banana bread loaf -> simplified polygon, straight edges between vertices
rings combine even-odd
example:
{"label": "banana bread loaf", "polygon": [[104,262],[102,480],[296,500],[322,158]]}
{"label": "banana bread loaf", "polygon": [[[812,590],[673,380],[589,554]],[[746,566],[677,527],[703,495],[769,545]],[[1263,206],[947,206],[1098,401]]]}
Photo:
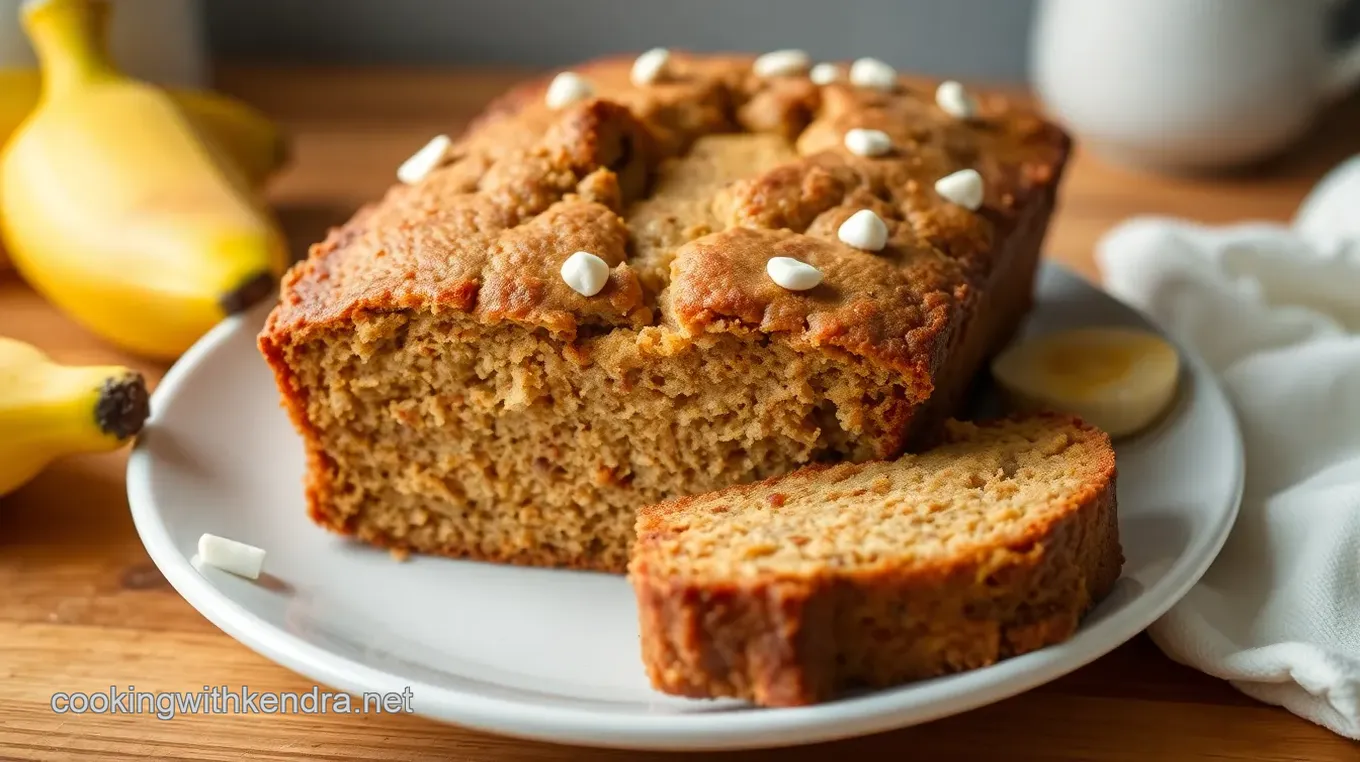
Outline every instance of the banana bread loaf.
{"label": "banana bread loaf", "polygon": [[623,571],[639,506],[781,474],[815,461],[888,459],[937,432],[982,362],[1007,339],[1030,304],[1033,274],[1069,143],[1063,132],[1013,103],[905,79],[872,62],[827,84],[815,84],[796,55],[756,58],[664,54],[658,67],[614,58],[521,86],[494,102],[457,140],[436,142],[403,169],[403,182],[327,236],[289,274],[259,342],[308,452],[307,498],[311,517],[327,528],[391,548],[504,562]]}
{"label": "banana bread loaf", "polygon": [[1071,417],[1039,416],[980,425],[950,424],[941,447],[891,462],[811,466],[784,477],[648,507],[640,512],[630,575],[638,599],[644,661],[653,684],[662,691],[694,697],[738,697],[774,707],[825,701],[849,686],[883,686],[982,666],[1068,639],[1089,607],[1107,593],[1120,574],[1122,559],[1116,517],[1114,456],[1108,436]]}

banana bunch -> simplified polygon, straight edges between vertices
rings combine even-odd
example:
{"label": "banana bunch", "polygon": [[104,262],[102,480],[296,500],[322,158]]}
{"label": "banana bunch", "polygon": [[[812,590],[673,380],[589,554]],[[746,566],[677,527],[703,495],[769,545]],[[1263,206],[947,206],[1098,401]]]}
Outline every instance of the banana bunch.
{"label": "banana bunch", "polygon": [[[261,113],[244,103],[215,93],[181,89],[167,91],[198,129],[222,148],[255,188],[261,188],[268,179],[288,162],[290,154],[289,144],[281,131]],[[40,98],[41,90],[41,75],[38,70],[30,68],[0,68],[0,146],[4,145],[26,118],[32,113]],[[0,272],[9,265],[4,249],[0,246]]]}
{"label": "banana bunch", "polygon": [[[220,146],[237,166],[253,187],[261,187],[289,160],[289,145],[282,131],[260,112],[245,103],[213,92],[169,88],[168,93],[197,129]],[[0,68],[0,145],[4,145],[21,124],[33,111],[40,99],[42,80],[38,70],[25,68]]]}
{"label": "banana bunch", "polygon": [[218,321],[269,296],[286,264],[285,242],[254,188],[283,158],[282,138],[264,118],[231,102],[207,94],[172,94],[121,74],[110,61],[105,48],[109,7],[106,0],[30,0],[21,7],[21,21],[41,62],[42,80],[35,108],[15,130],[0,156],[0,235],[17,271],[40,293],[86,328],[124,349],[158,359],[174,359]]}
{"label": "banana bunch", "polygon": [[[289,161],[289,145],[282,132],[261,113],[244,103],[212,92],[175,89],[167,91],[197,128],[222,148],[255,188],[261,188],[271,176]],[[31,69],[0,69],[0,146],[4,145],[19,126],[32,112],[39,100],[41,89],[41,77],[38,71]],[[4,250],[0,246],[0,272],[8,267],[9,262]]]}
{"label": "banana bunch", "polygon": [[36,348],[16,340],[0,337],[0,497],[26,483],[51,461],[64,455],[111,451],[125,444],[140,431],[149,414],[148,391],[142,376],[131,369],[115,366],[76,367],[56,364]]}

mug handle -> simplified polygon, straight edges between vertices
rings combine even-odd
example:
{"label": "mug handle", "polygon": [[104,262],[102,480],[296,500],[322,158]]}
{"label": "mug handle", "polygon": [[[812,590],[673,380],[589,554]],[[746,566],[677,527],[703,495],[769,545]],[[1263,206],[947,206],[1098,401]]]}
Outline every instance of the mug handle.
{"label": "mug handle", "polygon": [[[1333,55],[1324,89],[1325,96],[1333,101],[1346,96],[1360,83],[1360,36],[1357,37],[1343,44],[1340,50]],[[1332,0],[1333,11],[1347,3]]]}

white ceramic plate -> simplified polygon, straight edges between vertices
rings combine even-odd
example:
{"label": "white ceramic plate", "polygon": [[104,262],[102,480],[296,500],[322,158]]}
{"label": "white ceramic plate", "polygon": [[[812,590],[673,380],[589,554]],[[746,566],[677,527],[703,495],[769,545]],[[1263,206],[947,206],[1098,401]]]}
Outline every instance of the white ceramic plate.
{"label": "white ceramic plate", "polygon": [[[729,701],[689,701],[652,692],[640,664],[634,601],[623,577],[592,573],[531,569],[431,558],[396,563],[387,553],[345,541],[310,524],[301,491],[302,449],[279,404],[273,379],[254,346],[264,307],[216,327],[172,368],[153,395],[153,417],[130,459],[127,488],[136,525],[149,553],[176,590],[216,625],[260,654],[324,684],[354,693],[411,691],[414,712],[454,723],[511,735],[585,745],[669,749],[733,748],[787,745],[859,735],[932,720],[1005,698],[1065,674],[1103,655],[1151,624],[1196,582],[1218,552],[1235,517],[1243,478],[1240,438],[1229,405],[1201,360],[1186,353],[1183,391],[1174,410],[1150,432],[1118,447],[1120,529],[1127,559],[1122,580],[1070,641],[987,668],[804,708],[767,710]],[[1034,332],[1098,324],[1148,325],[1140,316],[1071,274],[1049,265],[1042,274],[1039,301],[1026,330]],[[194,565],[197,538],[207,531],[268,549],[265,584]]]}

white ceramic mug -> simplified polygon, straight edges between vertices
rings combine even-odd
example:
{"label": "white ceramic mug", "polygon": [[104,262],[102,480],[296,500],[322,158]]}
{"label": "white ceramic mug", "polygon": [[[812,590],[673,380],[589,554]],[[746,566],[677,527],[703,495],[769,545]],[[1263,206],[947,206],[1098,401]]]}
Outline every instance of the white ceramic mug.
{"label": "white ceramic mug", "polygon": [[1040,0],[1031,38],[1031,59],[1035,88],[1050,111],[1093,150],[1118,162],[1162,170],[1198,171],[1239,166],[1267,157],[1295,141],[1329,100],[1344,94],[1360,79],[1360,43],[1338,52],[1329,44],[1328,27],[1338,0]]}

